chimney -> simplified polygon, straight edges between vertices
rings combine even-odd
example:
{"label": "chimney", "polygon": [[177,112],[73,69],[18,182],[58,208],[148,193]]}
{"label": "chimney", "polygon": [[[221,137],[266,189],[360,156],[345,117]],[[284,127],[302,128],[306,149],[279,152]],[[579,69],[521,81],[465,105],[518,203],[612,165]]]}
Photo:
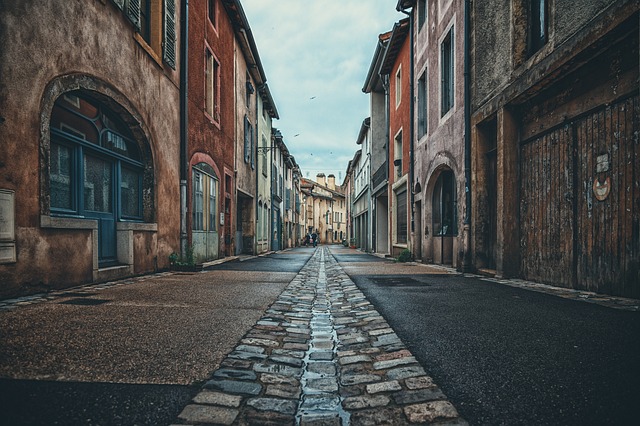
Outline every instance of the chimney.
{"label": "chimney", "polygon": [[328,188],[335,191],[335,175],[331,174],[329,175],[328,176]]}
{"label": "chimney", "polygon": [[318,184],[325,186],[327,185],[326,179],[324,173],[318,173],[316,176],[316,180]]}

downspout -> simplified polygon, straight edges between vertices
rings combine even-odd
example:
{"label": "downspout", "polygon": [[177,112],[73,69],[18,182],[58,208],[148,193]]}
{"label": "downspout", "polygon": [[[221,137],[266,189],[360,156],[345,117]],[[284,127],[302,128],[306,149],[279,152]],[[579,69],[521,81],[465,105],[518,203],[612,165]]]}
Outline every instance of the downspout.
{"label": "downspout", "polygon": [[[410,194],[410,225],[411,241],[412,247],[415,243],[414,238],[415,237],[414,206],[414,172],[414,147],[415,131],[414,116],[415,112],[414,97],[414,13],[414,9],[413,7],[409,13],[404,10],[399,11],[409,16],[410,30],[410,115],[410,134],[409,167],[409,187],[408,187]],[[415,253],[415,249],[413,246],[411,251]]]}
{"label": "downspout", "polygon": [[[258,206],[260,192],[259,191],[259,178],[260,174],[259,167],[260,162],[258,144],[259,146],[259,131],[263,126],[259,126],[260,120],[258,100],[261,89],[265,87],[263,83],[260,87],[255,89],[256,97],[255,103],[256,119],[255,139],[254,156],[255,172],[256,176],[255,180],[256,184],[255,205],[255,224],[259,224],[259,213]],[[258,228],[256,225],[254,229],[253,248],[253,254],[258,255]]]}
{"label": "downspout", "polygon": [[187,195],[188,151],[188,0],[181,1],[180,67],[180,206],[181,210],[180,221],[180,249],[182,258],[186,257],[188,243],[187,224]]}
{"label": "downspout", "polygon": [[464,232],[464,236],[463,247],[464,251],[463,258],[463,272],[469,272],[473,269],[471,253],[471,205],[472,201],[471,192],[471,103],[470,80],[470,26],[471,0],[465,0],[464,7],[464,133],[465,155],[465,213],[463,226]]}
{"label": "downspout", "polygon": [[[385,93],[385,121],[386,147],[385,151],[386,158],[385,179],[387,183],[387,199],[388,201],[391,197],[389,184],[390,152],[390,96],[389,91],[390,89],[389,76],[384,74],[383,79],[383,85]],[[392,254],[391,245],[391,237],[390,239],[391,230],[389,226],[389,203],[387,200],[386,222],[387,222],[387,243],[386,252]]]}

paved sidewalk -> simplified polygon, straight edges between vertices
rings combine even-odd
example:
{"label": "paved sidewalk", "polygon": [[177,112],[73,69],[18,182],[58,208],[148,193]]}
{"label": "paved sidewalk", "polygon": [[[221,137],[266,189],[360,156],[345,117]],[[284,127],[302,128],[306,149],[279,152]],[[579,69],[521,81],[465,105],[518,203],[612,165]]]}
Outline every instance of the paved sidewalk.
{"label": "paved sidewalk", "polygon": [[344,272],[325,247],[320,247],[282,294],[221,364],[190,404],[186,406],[176,421],[181,424],[272,425],[303,425],[428,424],[433,422],[455,425],[467,424],[381,316]]}

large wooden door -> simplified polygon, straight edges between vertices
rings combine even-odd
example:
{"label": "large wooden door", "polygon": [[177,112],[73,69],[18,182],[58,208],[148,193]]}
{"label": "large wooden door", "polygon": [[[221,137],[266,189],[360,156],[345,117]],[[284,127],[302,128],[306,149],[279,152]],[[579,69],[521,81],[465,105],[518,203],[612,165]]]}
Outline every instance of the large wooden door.
{"label": "large wooden door", "polygon": [[639,101],[635,96],[585,115],[523,143],[520,154],[520,231],[521,271],[524,278],[602,293],[640,298],[640,206]]}

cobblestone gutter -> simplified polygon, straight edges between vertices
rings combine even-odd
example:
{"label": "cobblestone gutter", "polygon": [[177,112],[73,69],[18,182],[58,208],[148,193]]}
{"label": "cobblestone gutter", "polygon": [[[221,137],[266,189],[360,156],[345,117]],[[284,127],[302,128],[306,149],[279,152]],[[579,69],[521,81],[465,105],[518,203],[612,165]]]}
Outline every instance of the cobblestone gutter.
{"label": "cobblestone gutter", "polygon": [[182,424],[267,425],[312,425],[433,424],[466,425],[454,407],[423,369],[382,317],[366,299],[325,248],[321,247],[265,314],[227,357],[202,390],[182,412],[177,421]]}

